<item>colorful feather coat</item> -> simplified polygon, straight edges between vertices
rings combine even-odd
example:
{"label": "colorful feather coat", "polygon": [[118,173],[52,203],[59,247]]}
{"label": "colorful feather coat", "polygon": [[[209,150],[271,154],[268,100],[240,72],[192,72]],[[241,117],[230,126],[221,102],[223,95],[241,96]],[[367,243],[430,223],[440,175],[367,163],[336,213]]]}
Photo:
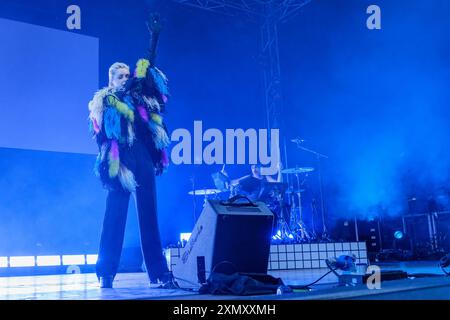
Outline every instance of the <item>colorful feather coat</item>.
{"label": "colorful feather coat", "polygon": [[[145,141],[153,160],[157,173],[162,173],[169,163],[167,148],[170,142],[167,129],[163,120],[163,114],[168,97],[167,78],[158,68],[151,66],[148,60],[142,58],[137,62],[134,74],[128,81],[123,90],[115,92],[112,88],[106,87],[96,92],[93,98],[89,103],[89,126],[91,134],[97,143],[99,152],[96,161],[94,170],[106,188],[114,188],[121,187],[131,192],[135,191],[137,184],[133,173],[123,160],[124,153],[134,144],[137,138]],[[136,137],[136,122],[145,123],[144,137]]]}

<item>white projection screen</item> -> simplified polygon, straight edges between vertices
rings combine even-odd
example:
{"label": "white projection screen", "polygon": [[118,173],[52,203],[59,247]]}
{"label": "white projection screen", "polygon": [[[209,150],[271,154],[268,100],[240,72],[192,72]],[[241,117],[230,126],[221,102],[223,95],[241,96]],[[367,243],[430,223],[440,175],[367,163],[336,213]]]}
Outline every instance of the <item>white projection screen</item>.
{"label": "white projection screen", "polygon": [[0,19],[0,105],[2,115],[0,119],[0,147],[47,151],[93,154],[97,151],[95,144],[90,138],[87,121],[88,112],[87,105],[98,87],[99,39],[94,37],[5,19]]}

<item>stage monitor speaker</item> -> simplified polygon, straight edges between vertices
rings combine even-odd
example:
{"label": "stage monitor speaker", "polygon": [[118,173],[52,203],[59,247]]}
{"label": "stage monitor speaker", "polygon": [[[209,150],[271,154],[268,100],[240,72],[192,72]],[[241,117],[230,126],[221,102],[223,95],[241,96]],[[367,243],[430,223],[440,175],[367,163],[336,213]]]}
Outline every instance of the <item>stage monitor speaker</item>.
{"label": "stage monitor speaker", "polygon": [[227,205],[219,200],[207,200],[200,216],[192,231],[190,238],[185,247],[180,250],[180,258],[172,269],[175,279],[181,287],[197,287],[208,278],[212,271],[230,274],[234,272],[263,274],[267,273],[273,222],[273,214],[263,202],[255,202],[256,206],[239,206]]}

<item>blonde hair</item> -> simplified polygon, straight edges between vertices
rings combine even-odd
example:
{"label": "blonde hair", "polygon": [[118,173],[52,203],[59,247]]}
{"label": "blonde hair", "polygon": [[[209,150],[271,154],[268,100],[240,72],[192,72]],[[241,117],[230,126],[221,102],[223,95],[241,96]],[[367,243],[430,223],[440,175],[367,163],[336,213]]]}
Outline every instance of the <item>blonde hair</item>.
{"label": "blonde hair", "polygon": [[127,69],[129,72],[129,66],[124,63],[119,62],[115,62],[115,63],[111,65],[108,72],[109,78],[109,82],[108,86],[111,87],[112,87],[112,80],[114,76],[119,69]]}

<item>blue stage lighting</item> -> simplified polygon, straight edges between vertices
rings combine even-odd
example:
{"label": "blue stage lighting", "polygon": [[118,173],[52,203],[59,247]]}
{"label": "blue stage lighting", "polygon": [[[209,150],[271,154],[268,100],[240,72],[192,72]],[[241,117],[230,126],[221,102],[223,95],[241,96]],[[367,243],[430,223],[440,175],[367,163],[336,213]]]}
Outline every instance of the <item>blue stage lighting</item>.
{"label": "blue stage lighting", "polygon": [[37,266],[57,266],[61,265],[61,256],[57,255],[52,255],[54,256],[37,256],[36,261]]}
{"label": "blue stage lighting", "polygon": [[403,238],[404,235],[402,231],[395,231],[394,234],[395,239],[399,240]]}
{"label": "blue stage lighting", "polygon": [[10,267],[34,267],[35,265],[35,257],[33,256],[16,256],[14,257],[10,257]]}
{"label": "blue stage lighting", "polygon": [[98,255],[96,254],[87,254],[86,257],[86,263],[87,265],[91,265],[96,264],[98,259]]}
{"label": "blue stage lighting", "polygon": [[83,255],[62,255],[63,265],[84,265],[85,263],[85,256]]}
{"label": "blue stage lighting", "polygon": [[8,262],[7,257],[0,257],[0,268],[4,267],[8,267]]}

